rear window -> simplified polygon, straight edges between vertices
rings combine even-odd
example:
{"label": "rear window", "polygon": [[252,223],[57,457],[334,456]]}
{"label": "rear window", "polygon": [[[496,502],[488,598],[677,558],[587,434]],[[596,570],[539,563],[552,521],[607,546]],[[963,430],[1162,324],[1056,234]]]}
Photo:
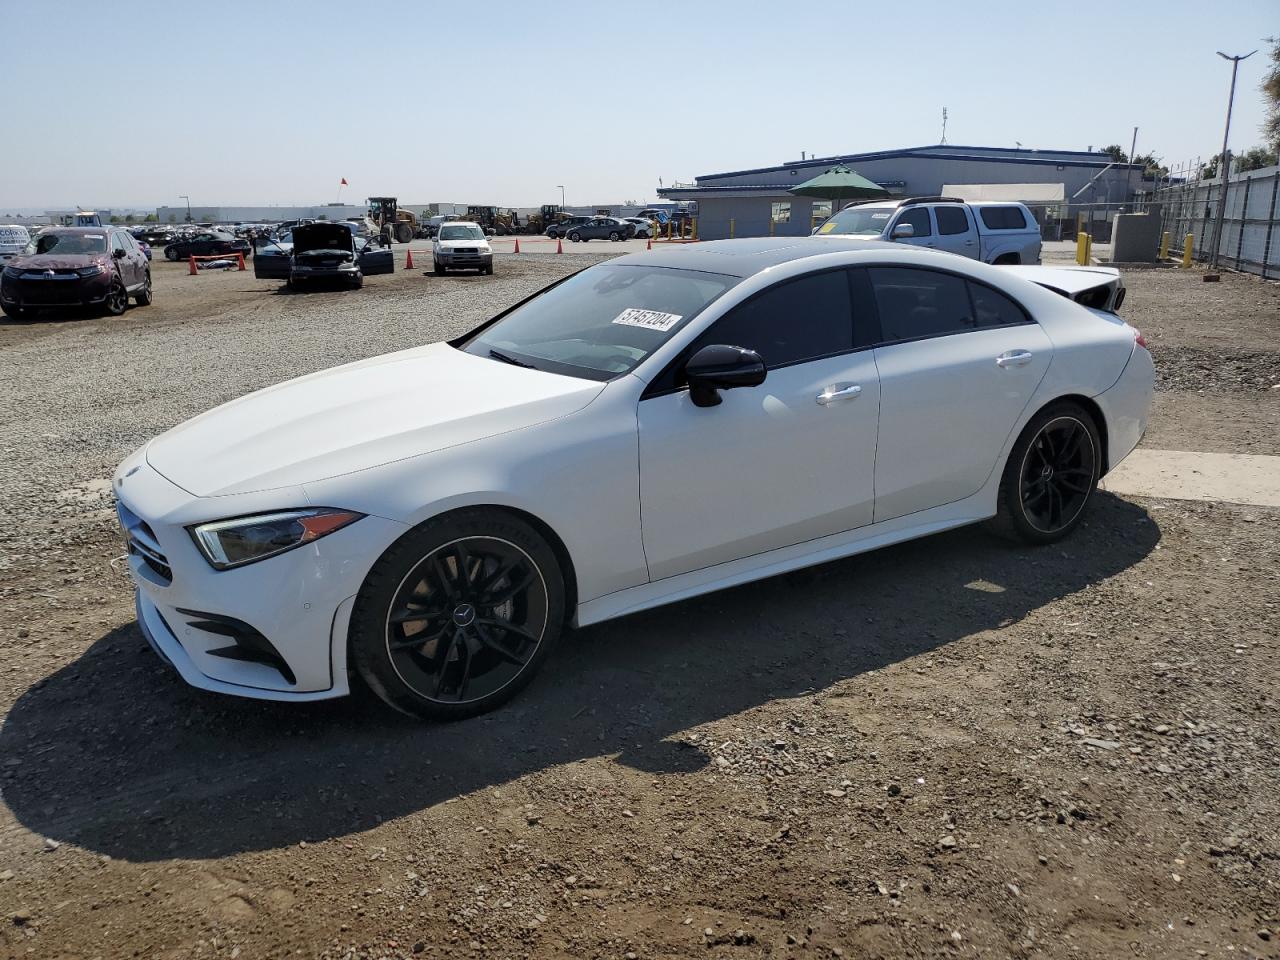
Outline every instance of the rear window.
{"label": "rear window", "polygon": [[979,213],[984,225],[990,230],[1010,230],[1025,229],[1027,225],[1023,211],[1020,207],[1010,206],[1002,206],[1000,207],[981,207]]}

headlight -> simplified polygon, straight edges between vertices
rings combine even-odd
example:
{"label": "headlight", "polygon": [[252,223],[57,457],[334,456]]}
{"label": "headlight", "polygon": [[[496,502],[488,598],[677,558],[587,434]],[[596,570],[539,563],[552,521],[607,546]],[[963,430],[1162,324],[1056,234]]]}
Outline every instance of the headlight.
{"label": "headlight", "polygon": [[77,274],[82,277],[91,277],[103,273],[103,268],[99,265],[94,264],[89,266],[77,269]]}
{"label": "headlight", "polygon": [[327,508],[317,508],[285,511],[200,524],[187,528],[211,566],[219,570],[233,568],[271,557],[326,536],[362,518],[364,514]]}

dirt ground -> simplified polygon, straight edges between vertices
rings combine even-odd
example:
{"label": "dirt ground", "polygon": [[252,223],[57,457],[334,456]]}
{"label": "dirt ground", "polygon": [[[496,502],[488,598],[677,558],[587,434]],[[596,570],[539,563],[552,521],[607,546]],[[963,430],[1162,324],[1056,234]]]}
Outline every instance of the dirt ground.
{"label": "dirt ground", "polygon": [[[496,278],[373,277],[360,292],[291,296],[241,273],[188,278],[174,265],[156,264],[157,304],[114,320],[75,318],[0,326],[0,510],[8,520],[0,535],[0,956],[49,959],[297,957],[1280,957],[1280,509],[1100,496],[1085,526],[1056,548],[1015,548],[970,528],[570,633],[537,681],[511,705],[480,719],[441,727],[402,719],[364,698],[302,706],[229,699],[189,689],[147,649],[136,627],[104,480],[116,462],[152,434],[238,392],[341,361],[454,334],[586,260],[501,257]],[[1150,341],[1161,377],[1148,447],[1280,454],[1280,287],[1242,276],[1204,285],[1196,272],[1132,271],[1125,314]]]}

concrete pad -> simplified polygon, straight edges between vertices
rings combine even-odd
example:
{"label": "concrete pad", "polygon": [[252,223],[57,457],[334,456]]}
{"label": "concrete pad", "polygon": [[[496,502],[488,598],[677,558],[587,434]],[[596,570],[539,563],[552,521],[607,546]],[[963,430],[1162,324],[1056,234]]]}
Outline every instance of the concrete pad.
{"label": "concrete pad", "polygon": [[1138,448],[1102,481],[1099,487],[1113,493],[1172,499],[1231,502],[1251,505],[1280,507],[1280,456],[1187,452]]}

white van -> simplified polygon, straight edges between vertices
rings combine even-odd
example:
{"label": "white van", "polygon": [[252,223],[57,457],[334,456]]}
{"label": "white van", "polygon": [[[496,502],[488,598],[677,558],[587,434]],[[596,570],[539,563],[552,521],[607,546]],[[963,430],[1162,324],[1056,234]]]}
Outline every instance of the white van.
{"label": "white van", "polygon": [[25,227],[18,225],[0,225],[0,261],[6,260],[22,253],[30,239],[29,233]]}

